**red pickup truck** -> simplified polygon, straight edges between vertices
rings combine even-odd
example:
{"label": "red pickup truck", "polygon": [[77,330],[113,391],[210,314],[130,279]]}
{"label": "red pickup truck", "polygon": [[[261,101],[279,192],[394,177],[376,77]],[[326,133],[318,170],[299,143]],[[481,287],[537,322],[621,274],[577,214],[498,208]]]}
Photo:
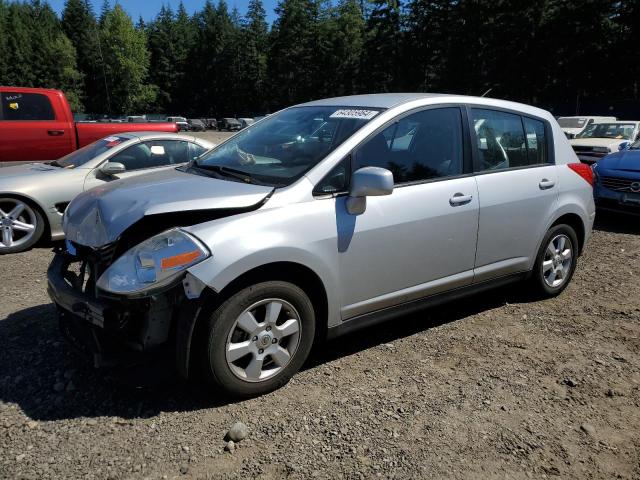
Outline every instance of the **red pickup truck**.
{"label": "red pickup truck", "polygon": [[178,132],[176,123],[117,123],[74,122],[70,106],[63,92],[58,90],[36,88],[4,87],[0,86],[0,162],[43,160],[54,160],[108,135],[133,131],[155,131]]}

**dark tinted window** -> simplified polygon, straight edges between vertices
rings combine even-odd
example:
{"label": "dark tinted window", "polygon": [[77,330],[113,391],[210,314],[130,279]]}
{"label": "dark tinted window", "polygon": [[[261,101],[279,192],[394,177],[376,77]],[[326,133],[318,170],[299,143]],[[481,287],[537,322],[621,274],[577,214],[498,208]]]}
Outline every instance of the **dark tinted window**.
{"label": "dark tinted window", "polygon": [[341,162],[331,170],[331,172],[323,178],[313,191],[314,195],[327,195],[345,192],[348,190],[350,175],[350,163],[348,159]]}
{"label": "dark tinted window", "polygon": [[55,163],[66,168],[71,168],[80,166],[111,149],[129,140],[127,137],[113,136],[109,136],[79,149],[57,160]]}
{"label": "dark tinted window", "polygon": [[51,104],[49,100],[46,96],[41,94],[21,93],[3,92],[1,96],[3,120],[8,121],[52,120],[55,120],[55,115]]}
{"label": "dark tinted window", "polygon": [[406,116],[369,140],[358,149],[354,156],[354,170],[367,166],[383,167],[392,171],[396,184],[463,174],[463,142],[461,113],[457,107],[426,110]]}
{"label": "dark tinted window", "polygon": [[544,122],[528,118],[524,118],[524,124],[526,136],[526,144],[528,152],[528,160],[530,165],[543,164],[548,162],[547,145]]}
{"label": "dark tinted window", "polygon": [[175,164],[185,163],[189,160],[188,151],[188,142],[184,141],[168,140],[157,140],[143,142],[130,147],[112,157],[109,161],[114,162],[122,163],[125,167],[127,171],[164,166]]}
{"label": "dark tinted window", "polygon": [[477,140],[477,145],[480,157],[480,169],[483,171],[525,166],[529,164],[522,120],[519,115],[491,110],[477,109],[472,109],[472,118]]}

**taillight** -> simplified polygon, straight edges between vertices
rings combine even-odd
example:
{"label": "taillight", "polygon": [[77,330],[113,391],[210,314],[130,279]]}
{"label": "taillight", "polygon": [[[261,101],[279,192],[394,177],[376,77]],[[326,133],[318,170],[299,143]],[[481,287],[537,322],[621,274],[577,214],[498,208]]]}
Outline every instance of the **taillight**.
{"label": "taillight", "polygon": [[586,164],[582,163],[570,163],[566,165],[580,176],[592,186],[594,182],[593,176],[593,172],[590,166]]}

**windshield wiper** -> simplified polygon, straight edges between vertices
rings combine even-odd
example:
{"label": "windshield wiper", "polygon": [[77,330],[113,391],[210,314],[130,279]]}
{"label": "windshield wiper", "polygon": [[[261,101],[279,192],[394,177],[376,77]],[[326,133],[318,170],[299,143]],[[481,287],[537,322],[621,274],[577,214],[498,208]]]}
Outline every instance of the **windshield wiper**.
{"label": "windshield wiper", "polygon": [[215,172],[219,175],[230,177],[241,180],[246,183],[260,184],[246,172],[228,167],[219,165],[213,165],[201,164],[195,161],[193,165],[197,168],[204,170]]}
{"label": "windshield wiper", "polygon": [[63,168],[63,165],[61,164],[56,160],[48,162],[44,162],[48,165]]}

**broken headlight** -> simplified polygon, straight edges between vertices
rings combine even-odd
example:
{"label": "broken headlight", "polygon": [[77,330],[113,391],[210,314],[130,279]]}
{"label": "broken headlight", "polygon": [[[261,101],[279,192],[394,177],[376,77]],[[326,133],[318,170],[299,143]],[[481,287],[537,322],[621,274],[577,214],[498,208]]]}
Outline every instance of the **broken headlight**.
{"label": "broken headlight", "polygon": [[179,229],[172,229],[150,238],[129,250],[116,260],[100,277],[97,283],[97,287],[107,292],[134,296],[144,294],[171,284],[186,269],[210,256],[209,250],[193,236]]}

